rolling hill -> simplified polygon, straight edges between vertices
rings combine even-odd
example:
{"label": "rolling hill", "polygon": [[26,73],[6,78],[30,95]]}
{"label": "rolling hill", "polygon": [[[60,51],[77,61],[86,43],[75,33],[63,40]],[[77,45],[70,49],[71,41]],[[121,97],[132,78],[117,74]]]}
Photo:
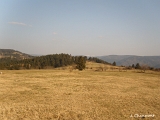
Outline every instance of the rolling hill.
{"label": "rolling hill", "polygon": [[20,60],[33,58],[33,56],[20,52],[12,49],[0,49],[0,60],[2,58],[6,58]]}

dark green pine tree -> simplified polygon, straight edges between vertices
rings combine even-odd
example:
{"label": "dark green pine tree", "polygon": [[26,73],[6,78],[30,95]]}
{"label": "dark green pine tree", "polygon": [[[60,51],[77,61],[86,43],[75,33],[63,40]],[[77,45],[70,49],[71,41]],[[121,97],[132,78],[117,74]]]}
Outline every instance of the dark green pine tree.
{"label": "dark green pine tree", "polygon": [[141,67],[138,62],[135,67],[135,69],[140,69]]}
{"label": "dark green pine tree", "polygon": [[84,64],[86,64],[86,60],[85,57],[81,56],[79,56],[76,62],[77,66],[76,65],[77,69],[78,69],[82,71],[84,68],[85,70],[86,65]]}
{"label": "dark green pine tree", "polygon": [[116,66],[116,62],[114,61],[112,65],[115,66]]}

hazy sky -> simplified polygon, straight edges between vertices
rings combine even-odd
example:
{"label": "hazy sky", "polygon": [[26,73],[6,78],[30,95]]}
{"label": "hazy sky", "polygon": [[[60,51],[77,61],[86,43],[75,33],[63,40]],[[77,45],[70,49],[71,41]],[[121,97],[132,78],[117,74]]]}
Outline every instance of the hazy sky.
{"label": "hazy sky", "polygon": [[25,53],[32,54],[45,54],[66,53],[74,55],[109,55],[113,54],[120,55],[160,55],[160,0],[0,0],[0,49],[14,49]]}

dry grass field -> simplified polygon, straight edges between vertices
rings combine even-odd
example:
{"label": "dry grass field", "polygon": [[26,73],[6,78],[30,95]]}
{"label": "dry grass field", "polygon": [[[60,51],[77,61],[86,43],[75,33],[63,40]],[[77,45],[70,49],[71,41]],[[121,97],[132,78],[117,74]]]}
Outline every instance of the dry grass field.
{"label": "dry grass field", "polygon": [[[88,68],[92,68],[87,70],[81,71],[75,70],[71,71],[68,69],[62,70],[58,69],[46,70],[11,70],[13,71],[6,70],[2,70],[3,74],[0,74],[0,120],[142,120],[140,119],[149,120],[160,120],[160,73],[158,72],[147,71],[146,73],[140,73],[133,70],[131,71],[124,71],[120,72],[116,70],[97,71],[95,70],[97,66],[104,66],[101,64],[95,64],[87,63]],[[154,115],[154,117],[149,116],[144,118],[135,116],[140,115]],[[129,117],[132,115],[134,117]]]}

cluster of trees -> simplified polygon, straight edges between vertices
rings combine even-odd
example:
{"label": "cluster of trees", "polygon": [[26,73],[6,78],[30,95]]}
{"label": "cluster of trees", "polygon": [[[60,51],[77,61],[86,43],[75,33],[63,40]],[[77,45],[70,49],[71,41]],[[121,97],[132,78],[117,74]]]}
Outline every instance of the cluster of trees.
{"label": "cluster of trees", "polygon": [[10,69],[8,70],[17,69],[15,70],[22,69],[43,69],[49,67],[49,66],[54,68],[59,67],[70,65],[74,63],[75,59],[75,58],[70,55],[66,54],[53,54],[55,55],[51,55],[36,57],[31,59],[19,60],[12,60],[12,59],[5,62],[6,61],[0,62],[0,69]]}
{"label": "cluster of trees", "polygon": [[155,69],[154,68],[144,64],[140,65],[138,62],[136,65],[132,64],[133,65],[126,67],[129,69],[133,69],[131,68],[142,70],[144,72],[147,70],[157,70]]}
{"label": "cluster of trees", "polygon": [[43,56],[37,57],[30,59],[19,60],[8,58],[6,58],[0,59],[0,69],[14,70],[25,69],[37,69],[54,68],[61,67],[69,65],[76,64],[77,67],[76,68],[80,70],[81,70],[85,69],[85,65],[87,58],[86,56],[72,56],[68,54],[63,54],[64,53],[60,54],[56,54]]}

